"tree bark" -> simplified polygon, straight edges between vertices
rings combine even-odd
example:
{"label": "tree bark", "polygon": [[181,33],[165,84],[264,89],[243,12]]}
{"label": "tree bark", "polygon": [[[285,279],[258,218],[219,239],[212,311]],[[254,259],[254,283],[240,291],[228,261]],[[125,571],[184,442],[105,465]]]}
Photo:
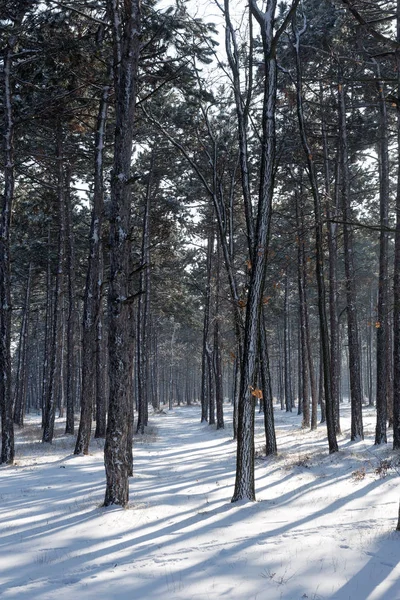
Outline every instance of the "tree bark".
{"label": "tree bark", "polygon": [[286,412],[292,412],[293,403],[292,390],[291,354],[289,314],[289,284],[288,275],[286,271],[285,278],[284,311],[284,374],[285,402]]}
{"label": "tree bark", "polygon": [[[393,449],[400,449],[400,107],[397,105],[397,152],[398,156],[397,177],[396,204],[396,219],[395,242],[394,260],[393,305]],[[397,0],[397,39],[400,43],[400,0]],[[396,53],[397,69],[398,76],[397,87],[398,93],[400,93],[400,57]],[[396,529],[400,530],[400,505],[399,508],[399,521]]]}
{"label": "tree bark", "polygon": [[318,301],[320,332],[324,378],[324,384],[327,430],[329,451],[331,453],[338,452],[338,447],[335,428],[334,406],[332,397],[331,378],[331,366],[328,323],[326,311],[326,293],[324,271],[323,235],[322,216],[322,210],[316,170],[312,152],[308,142],[305,126],[302,89],[302,75],[300,57],[300,35],[294,26],[295,41],[294,46],[296,57],[296,66],[297,76],[296,81],[297,111],[300,135],[301,140],[307,163],[307,168],[314,204],[315,234],[316,262],[316,275],[318,295]]}
{"label": "tree bark", "polygon": [[253,259],[247,301],[238,411],[238,437],[235,487],[232,502],[243,500],[255,501],[254,468],[254,399],[250,390],[256,387],[256,368],[259,343],[260,319],[267,261],[267,251],[269,239],[272,200],[274,185],[275,151],[276,147],[275,112],[277,85],[276,39],[274,33],[276,1],[270,0],[267,4],[266,13],[260,11],[255,0],[251,0],[251,9],[260,26],[265,64],[264,93],[262,117],[262,141],[260,171],[260,182],[254,245],[251,255]]}
{"label": "tree bark", "polygon": [[379,133],[380,137],[378,146],[379,168],[379,177],[380,187],[379,191],[380,205],[379,261],[378,299],[376,331],[376,407],[377,411],[375,437],[375,444],[387,443],[387,430],[389,379],[390,360],[389,353],[389,294],[388,265],[389,235],[388,231],[389,219],[388,201],[389,197],[389,163],[388,140],[388,127],[386,109],[386,100],[382,81],[378,81],[379,107]]}
{"label": "tree bark", "polygon": [[58,118],[56,128],[57,189],[58,216],[58,246],[57,269],[55,280],[55,287],[51,330],[48,351],[49,355],[48,382],[45,401],[45,417],[42,440],[43,443],[52,443],[54,435],[55,414],[61,374],[60,370],[61,364],[59,350],[61,346],[63,298],[64,292],[65,260],[65,242],[66,230],[65,197],[65,181],[63,147],[63,135],[61,121]]}
{"label": "tree bark", "polygon": [[11,386],[11,353],[10,349],[11,333],[11,284],[10,261],[10,235],[11,213],[14,196],[15,177],[14,170],[14,130],[12,88],[11,77],[14,47],[17,40],[12,36],[8,39],[4,54],[3,64],[4,78],[4,144],[5,150],[4,189],[0,228],[0,401],[2,432],[1,463],[12,464],[14,460],[14,436],[13,413]]}
{"label": "tree bark", "polygon": [[[103,164],[108,103],[110,92],[110,86],[107,82],[103,87],[97,118],[95,138],[94,177],[94,189],[90,233],[90,244],[83,311],[82,334],[82,375],[80,423],[74,454],[88,454],[91,434],[93,409],[97,395],[96,382],[97,382],[96,365],[99,359],[98,353],[102,351],[98,340],[101,304],[101,288],[98,283],[102,278],[102,230],[104,197]],[[96,413],[96,424],[100,415]]]}
{"label": "tree bark", "polygon": [[65,193],[66,205],[66,261],[68,300],[68,309],[66,321],[66,347],[67,351],[66,356],[66,425],[65,434],[74,434],[74,411],[76,390],[75,355],[76,315],[76,293],[75,270],[75,245],[72,220],[73,218],[70,188],[71,178],[71,169],[68,167],[66,175],[66,189]]}
{"label": "tree bark", "polygon": [[350,192],[349,165],[346,116],[346,106],[343,82],[341,74],[339,74],[338,94],[339,108],[339,137],[341,176],[341,191],[343,227],[344,262],[345,270],[345,280],[347,307],[347,317],[349,360],[351,399],[351,440],[363,439],[362,400],[359,339],[358,332],[357,303],[355,283],[353,247],[353,235],[350,223],[351,219]]}
{"label": "tree bark", "polygon": [[261,349],[260,354],[260,363],[261,379],[264,409],[264,425],[266,445],[266,456],[272,456],[277,454],[277,446],[274,419],[273,397],[272,394],[268,347],[267,334],[265,328],[265,319],[262,317],[261,328],[261,332],[260,345]]}
{"label": "tree bark", "polygon": [[215,276],[216,278],[215,303],[214,334],[213,355],[213,359],[215,382],[215,397],[216,405],[217,429],[224,429],[223,401],[223,384],[222,363],[220,347],[220,324],[219,322],[221,317],[220,312],[220,244],[217,243]]}
{"label": "tree bark", "polygon": [[[100,290],[99,316],[96,331],[96,369],[95,384],[96,388],[95,392],[96,402],[96,419],[95,438],[105,438],[106,434],[107,401],[108,393],[108,372],[107,349],[107,337],[104,328],[103,301],[103,296]],[[99,287],[101,291],[102,285],[103,261],[101,258],[100,263],[100,270]]]}
{"label": "tree bark", "polygon": [[148,423],[148,407],[150,391],[149,370],[149,328],[148,324],[150,320],[150,209],[154,168],[155,158],[155,148],[153,147],[151,151],[149,171],[145,198],[142,231],[141,266],[139,289],[139,295],[137,317],[137,343],[136,347],[137,375],[138,380],[137,385],[138,396],[137,403],[138,407],[137,428],[137,432],[144,433],[144,428]]}
{"label": "tree bark", "polygon": [[47,243],[47,261],[46,284],[46,310],[45,323],[44,338],[43,361],[41,396],[42,422],[42,428],[44,428],[46,417],[46,400],[48,391],[49,379],[50,356],[49,352],[51,336],[52,312],[53,308],[52,303],[51,284],[52,280],[51,267],[51,252],[50,247],[51,241],[50,226],[49,224]]}
{"label": "tree bark", "polygon": [[140,48],[141,0],[125,0],[123,7],[115,0],[108,0],[107,5],[112,26],[114,61],[115,121],[114,159],[111,180],[110,251],[109,317],[109,368],[110,380],[108,420],[105,447],[106,489],[104,506],[115,504],[126,506],[129,500],[129,488],[128,479],[131,467],[129,458],[132,454],[132,441],[130,435],[130,424],[133,410],[131,349],[132,345],[133,319],[131,307],[131,228],[130,224],[131,194],[130,169],[135,121],[135,109],[137,86],[137,76]]}
{"label": "tree bark", "polygon": [[209,384],[208,363],[207,351],[208,345],[211,303],[211,276],[212,260],[214,241],[214,229],[211,223],[209,224],[210,230],[207,239],[206,277],[207,277],[205,290],[204,301],[203,335],[202,352],[201,379],[201,422],[208,421],[209,415],[209,404],[210,392],[211,392]]}
{"label": "tree bark", "polygon": [[[306,329],[306,313],[305,282],[304,273],[305,269],[304,262],[304,225],[302,217],[302,210],[299,205],[301,201],[296,193],[296,213],[297,227],[298,249],[298,286],[299,306],[300,328],[299,362],[302,366],[301,378],[302,380],[301,394],[302,400],[302,428],[310,428],[310,413],[309,390],[309,376]],[[300,397],[299,399],[299,407],[300,405]]]}
{"label": "tree bark", "polygon": [[32,271],[32,262],[30,262],[28,269],[28,277],[25,295],[25,300],[23,310],[21,329],[19,348],[18,364],[14,410],[14,423],[20,427],[24,425],[24,417],[26,406],[26,402],[28,387],[28,366],[27,362],[30,310]]}
{"label": "tree bark", "polygon": [[329,278],[329,304],[330,338],[331,376],[331,384],[332,402],[334,407],[335,429],[337,434],[341,434],[339,405],[340,393],[340,342],[338,308],[338,300],[339,294],[338,290],[337,267],[337,245],[338,225],[333,221],[337,218],[339,210],[339,180],[340,172],[338,159],[336,166],[336,183],[334,191],[334,199],[331,194],[328,139],[323,107],[324,97],[321,83],[320,92],[320,98],[322,117],[321,125],[324,161],[324,182],[326,202],[327,227]]}

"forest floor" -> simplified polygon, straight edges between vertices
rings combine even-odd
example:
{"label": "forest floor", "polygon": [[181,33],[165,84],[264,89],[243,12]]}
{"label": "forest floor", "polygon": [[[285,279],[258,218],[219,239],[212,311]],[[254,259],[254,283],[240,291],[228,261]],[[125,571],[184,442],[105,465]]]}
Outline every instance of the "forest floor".
{"label": "forest floor", "polygon": [[25,428],[17,433],[16,466],[0,467],[0,599],[35,600],[151,600],[296,600],[300,599],[371,600],[400,600],[400,533],[395,531],[400,493],[400,456],[391,450],[391,445],[374,447],[374,409],[364,407],[365,441],[349,442],[349,406],[342,406],[343,435],[339,436],[340,453],[328,455],[325,426],[321,425],[316,432],[301,430],[301,417],[275,409],[279,455],[271,459],[263,457],[262,415],[257,414],[256,503],[231,504],[235,466],[235,445],[232,441],[231,407],[226,405],[226,429],[220,430],[199,422],[199,407],[181,407],[152,416],[145,436],[134,436],[134,475],[130,484],[130,508],[101,507],[106,487],[101,440],[93,440],[89,456],[73,456],[74,437],[63,435],[64,422],[57,418],[57,437],[52,445],[40,444],[40,416],[27,416]]}

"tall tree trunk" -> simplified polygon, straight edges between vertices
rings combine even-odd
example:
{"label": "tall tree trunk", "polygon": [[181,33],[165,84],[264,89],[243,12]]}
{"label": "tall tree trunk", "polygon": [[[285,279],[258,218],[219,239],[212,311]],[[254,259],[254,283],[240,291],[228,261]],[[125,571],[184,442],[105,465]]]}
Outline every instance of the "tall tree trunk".
{"label": "tall tree trunk", "polygon": [[338,226],[334,219],[338,217],[339,207],[339,180],[340,172],[338,159],[336,165],[336,182],[334,190],[334,198],[332,198],[331,192],[328,139],[326,130],[323,89],[321,83],[320,92],[320,97],[322,120],[321,124],[324,160],[324,183],[326,202],[326,213],[328,222],[327,229],[328,249],[329,279],[329,303],[330,337],[331,377],[331,387],[332,401],[334,406],[335,428],[337,434],[341,434],[340,421],[339,401],[340,395],[340,340],[339,331],[338,300],[339,294],[338,290],[337,267],[337,244]]}
{"label": "tall tree trunk", "polygon": [[42,382],[41,393],[42,425],[43,429],[46,418],[46,400],[48,391],[49,379],[50,357],[49,349],[50,347],[51,334],[52,314],[53,307],[52,304],[52,296],[51,292],[52,288],[51,259],[51,253],[50,246],[51,242],[50,227],[49,224],[47,247],[47,262],[46,285],[46,309],[44,335],[43,360]]}
{"label": "tall tree trunk", "polygon": [[[98,338],[103,332],[98,330],[101,325],[101,289],[99,282],[102,278],[102,232],[104,197],[103,166],[108,103],[110,94],[110,85],[108,81],[103,87],[97,118],[95,138],[94,177],[94,189],[90,233],[90,243],[83,312],[82,333],[82,375],[80,423],[74,454],[88,454],[91,433],[93,409],[97,395],[96,384],[97,380],[96,365],[101,358],[100,354],[101,348]],[[96,428],[98,418],[102,416],[96,412]]]}
{"label": "tall tree trunk", "polygon": [[150,319],[150,209],[155,157],[155,148],[153,147],[151,151],[150,164],[145,198],[142,231],[141,266],[137,318],[137,349],[136,353],[138,386],[138,409],[137,432],[144,433],[144,428],[148,422],[148,408],[150,388],[149,375],[149,328],[148,324]]}
{"label": "tall tree trunk", "polygon": [[285,278],[284,310],[284,370],[285,374],[284,379],[286,412],[292,412],[293,401],[292,394],[291,352],[290,343],[289,305],[289,286],[288,275],[286,271]]}
{"label": "tall tree trunk", "polygon": [[382,81],[378,81],[379,97],[379,133],[380,137],[378,146],[380,191],[379,189],[380,206],[379,262],[378,303],[376,331],[376,406],[377,412],[375,436],[375,444],[387,443],[388,392],[389,367],[391,363],[389,355],[389,304],[388,257],[389,236],[388,229],[389,221],[388,217],[389,185],[388,127],[386,109],[386,100]]}
{"label": "tall tree trunk", "polygon": [[297,392],[298,398],[297,413],[299,416],[302,415],[303,411],[303,361],[301,339],[301,310],[299,305],[298,323],[297,338],[297,350],[298,358],[297,369],[298,373],[297,384]]}
{"label": "tall tree trunk", "polygon": [[[253,29],[252,12],[257,13],[259,22],[262,18],[255,2],[249,4],[249,50],[247,80],[247,93],[243,95],[240,73],[240,53],[235,30],[230,17],[229,0],[224,0],[225,34],[225,46],[232,77],[232,85],[234,94],[238,129],[239,153],[239,161],[241,173],[241,180],[246,223],[248,248],[251,265],[253,261],[253,253],[255,246],[255,225],[251,197],[250,168],[248,154],[248,136],[247,131],[248,115],[253,88]],[[261,336],[265,343],[265,348],[263,342],[259,345],[260,353],[260,362],[262,366],[262,380],[268,387],[264,392],[264,417],[267,453],[276,454],[276,442],[274,426],[273,409],[269,405],[270,395],[272,400],[268,355],[264,316],[262,312]],[[233,261],[233,250],[230,257]],[[239,341],[239,350],[242,345]],[[238,416],[235,410],[235,418]],[[236,439],[237,430],[234,434]]]}
{"label": "tall tree trunk", "polygon": [[[105,438],[106,434],[107,401],[108,393],[108,372],[107,349],[107,338],[104,331],[103,298],[102,292],[100,290],[99,294],[100,298],[99,311],[99,315],[97,324],[96,347],[96,374],[95,378],[96,416],[95,438]],[[103,261],[101,258],[100,263],[100,273],[99,286],[101,290],[102,286]]]}
{"label": "tall tree trunk", "polygon": [[[321,408],[321,423],[327,422],[326,421],[326,408],[324,392],[324,378],[323,361],[320,357],[319,366],[319,380],[318,384],[319,390],[319,401]],[[321,355],[322,357],[322,353],[321,351]]]}
{"label": "tall tree trunk", "polygon": [[371,290],[370,303],[370,311],[366,329],[366,358],[367,366],[366,364],[367,374],[367,384],[368,404],[370,407],[374,406],[373,383],[373,367],[372,363],[373,343],[373,307],[372,292]]}
{"label": "tall tree trunk", "polygon": [[42,440],[45,443],[52,443],[54,434],[55,414],[60,381],[60,370],[61,366],[60,353],[62,329],[62,318],[64,287],[65,265],[65,241],[66,231],[65,198],[64,160],[63,155],[63,135],[61,122],[58,119],[56,127],[56,143],[57,177],[58,227],[58,245],[57,268],[55,283],[54,302],[50,337],[48,350],[49,354],[48,383],[45,401],[45,419]]}
{"label": "tall tree trunk", "polygon": [[109,368],[110,380],[108,420],[105,447],[106,489],[104,506],[115,504],[126,506],[129,499],[129,488],[128,479],[131,466],[127,455],[132,455],[132,444],[129,428],[133,412],[131,351],[133,326],[132,321],[130,278],[131,274],[131,230],[130,219],[131,191],[130,170],[135,119],[135,106],[137,87],[137,77],[140,48],[141,8],[141,0],[125,0],[123,7],[115,0],[108,0],[107,5],[112,27],[114,60],[115,110],[115,126],[114,159],[111,180],[109,315]]}
{"label": "tall tree trunk", "polygon": [[66,323],[66,347],[67,351],[66,356],[66,425],[65,434],[74,434],[74,410],[76,389],[75,370],[75,347],[76,325],[76,309],[75,256],[75,246],[72,217],[73,219],[70,187],[71,171],[68,167],[66,177],[66,190],[65,194],[66,202],[66,262],[68,294],[68,309]]}
{"label": "tall tree trunk", "polygon": [[[394,274],[393,293],[394,297],[393,320],[393,449],[400,449],[400,109],[398,105],[397,110],[397,153],[398,157],[397,176],[396,213],[395,248],[394,257]],[[400,42],[400,0],[397,0],[397,41]],[[398,79],[397,86],[398,93],[400,93],[400,56],[396,53]],[[400,530],[400,505],[399,508],[399,519],[397,529]]]}
{"label": "tall tree trunk", "polygon": [[345,93],[341,74],[339,74],[338,94],[339,106],[339,136],[341,179],[341,190],[343,226],[344,263],[345,269],[345,280],[347,307],[348,342],[351,398],[351,440],[363,439],[362,400],[360,358],[357,311],[356,286],[354,271],[353,234],[350,223],[351,219],[350,192],[349,165],[347,133]]}
{"label": "tall tree trunk", "polygon": [[240,361],[237,353],[234,358],[233,371],[233,388],[232,392],[233,398],[233,439],[235,440],[237,439],[238,419],[238,392],[240,372],[239,371]]}
{"label": "tall tree trunk", "polygon": [[266,456],[277,455],[277,446],[274,419],[273,398],[272,394],[268,347],[267,334],[265,328],[265,319],[262,317],[260,336],[261,334],[260,343],[261,348],[260,357],[261,380],[263,397],[264,411],[264,425],[266,445]]}
{"label": "tall tree trunk", "polygon": [[209,417],[209,402],[210,394],[208,366],[208,344],[210,321],[211,299],[211,278],[212,260],[214,241],[214,228],[210,223],[210,229],[207,241],[206,275],[207,278],[205,291],[204,304],[203,334],[202,353],[201,378],[201,422],[207,421]]}
{"label": "tall tree trunk", "polygon": [[215,417],[215,409],[216,405],[215,400],[215,377],[213,365],[213,350],[211,347],[207,347],[208,375],[209,402],[208,413],[209,411],[209,425],[215,425],[216,422]]}
{"label": "tall tree trunk", "polygon": [[215,276],[216,278],[215,303],[214,336],[213,361],[214,366],[215,384],[216,413],[217,419],[217,429],[224,429],[223,403],[223,384],[222,363],[220,346],[221,342],[220,337],[220,277],[220,244],[217,243]]}
{"label": "tall tree trunk", "polygon": [[338,451],[338,447],[335,428],[334,405],[332,396],[331,379],[331,365],[328,322],[326,311],[326,295],[324,265],[322,210],[315,164],[312,152],[308,142],[305,126],[302,89],[302,75],[300,57],[300,33],[294,28],[295,41],[294,46],[296,56],[296,66],[297,76],[296,81],[297,111],[300,135],[301,140],[307,163],[307,168],[314,204],[315,234],[316,262],[316,276],[318,295],[318,304],[324,378],[324,386],[327,429],[329,452],[333,453]]}
{"label": "tall tree trunk", "polygon": [[156,328],[152,320],[151,329],[152,360],[151,367],[151,374],[150,378],[151,386],[151,400],[153,408],[156,411],[160,409],[159,377],[158,343],[157,334]]}
{"label": "tall tree trunk", "polygon": [[[302,366],[302,371],[301,375],[302,383],[301,393],[302,401],[302,427],[306,428],[310,428],[310,413],[309,390],[309,376],[307,348],[306,323],[306,314],[305,281],[304,272],[305,274],[304,255],[304,224],[302,218],[302,210],[299,205],[301,200],[296,193],[296,214],[297,226],[298,248],[298,284],[299,306],[300,328],[299,362]],[[300,397],[299,399],[299,407],[300,405]]]}
{"label": "tall tree trunk", "polygon": [[23,310],[20,338],[18,364],[14,410],[14,423],[21,427],[24,425],[24,416],[26,405],[26,400],[28,389],[28,366],[27,362],[28,344],[28,336],[30,313],[31,285],[32,277],[32,262],[29,262],[28,277],[25,295],[25,300]]}
{"label": "tall tree trunk", "polygon": [[276,40],[274,32],[276,0],[269,0],[265,13],[258,8],[255,0],[251,0],[251,9],[260,26],[265,64],[264,93],[262,117],[262,138],[259,197],[257,212],[257,220],[252,255],[252,264],[246,308],[246,313],[238,411],[238,437],[235,488],[232,501],[245,500],[255,501],[254,468],[254,400],[250,389],[256,387],[256,368],[259,344],[260,320],[266,268],[270,226],[272,200],[274,185],[275,151],[276,147],[275,118],[275,111],[277,84]]}
{"label": "tall tree trunk", "polygon": [[13,35],[8,41],[4,51],[3,66],[4,88],[4,145],[5,149],[4,164],[4,189],[0,228],[0,401],[2,432],[1,463],[12,464],[14,460],[14,435],[13,412],[11,388],[11,353],[10,349],[11,331],[11,285],[10,262],[10,236],[11,214],[14,195],[15,178],[14,173],[14,132],[13,109],[11,73],[12,69],[13,53],[16,40]]}

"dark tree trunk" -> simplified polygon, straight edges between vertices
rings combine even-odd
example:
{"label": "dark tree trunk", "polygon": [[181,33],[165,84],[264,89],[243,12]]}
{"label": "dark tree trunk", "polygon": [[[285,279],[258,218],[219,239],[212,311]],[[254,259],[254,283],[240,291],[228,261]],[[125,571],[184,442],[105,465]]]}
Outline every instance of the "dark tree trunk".
{"label": "dark tree trunk", "polygon": [[289,313],[289,287],[288,276],[286,272],[285,277],[284,313],[284,380],[286,412],[292,412],[293,401],[292,394],[291,350],[290,345],[290,336]]}
{"label": "dark tree trunk", "polygon": [[220,246],[219,242],[217,245],[215,274],[216,278],[215,302],[214,337],[213,358],[215,381],[215,395],[216,405],[217,429],[221,429],[224,428],[223,404],[223,385],[222,362],[220,348],[221,343],[219,322],[221,317],[220,314]]}
{"label": "dark tree trunk", "polygon": [[267,336],[265,328],[265,319],[262,318],[261,328],[260,335],[261,333],[260,345],[261,349],[260,354],[260,362],[261,380],[263,396],[264,412],[264,425],[266,444],[266,456],[277,455],[277,446],[274,419],[273,399],[271,385],[270,368],[269,361]]}
{"label": "dark tree trunk", "polygon": [[[394,274],[393,293],[394,297],[393,320],[393,445],[394,449],[400,449],[400,108],[397,106],[397,152],[398,156],[397,177],[396,210],[395,252],[394,255]],[[397,0],[397,39],[400,43],[400,0]],[[400,92],[400,57],[396,55],[398,74],[398,81],[397,88],[399,94]],[[399,507],[399,520],[396,528],[400,531],[400,505]]]}
{"label": "dark tree trunk", "polygon": [[[95,393],[96,399],[96,419],[95,438],[105,438],[106,434],[107,401],[108,393],[108,372],[107,349],[107,338],[104,331],[103,300],[102,292],[100,292],[99,316],[97,325],[96,348],[96,372],[95,383],[96,389]],[[100,264],[100,275],[99,283],[101,288],[102,282],[103,262],[101,259]]]}
{"label": "dark tree trunk", "polygon": [[230,14],[230,4],[229,0],[224,0],[225,32],[225,47],[228,60],[232,75],[232,84],[234,95],[238,129],[239,153],[239,159],[241,174],[241,180],[248,241],[250,253],[251,254],[254,241],[254,221],[251,197],[250,175],[248,155],[247,125],[250,100],[252,92],[253,66],[253,55],[252,22],[251,11],[249,16],[250,38],[247,94],[245,98],[242,89],[243,88],[240,76],[240,55],[234,26],[231,21]]}
{"label": "dark tree trunk", "polygon": [[240,373],[239,370],[240,364],[239,357],[236,355],[234,359],[233,374],[233,392],[232,390],[233,398],[233,439],[237,440],[238,418],[238,393]]}
{"label": "dark tree trunk", "polygon": [[[239,161],[241,173],[241,180],[246,223],[248,246],[251,265],[253,261],[253,254],[255,247],[255,226],[251,197],[250,172],[248,154],[248,139],[247,132],[248,114],[252,92],[253,68],[253,34],[252,11],[256,14],[260,23],[263,19],[255,3],[250,3],[249,20],[249,59],[247,79],[247,94],[243,96],[240,74],[240,56],[235,29],[231,21],[229,7],[229,0],[225,0],[224,5],[225,27],[225,46],[229,64],[231,71],[237,119],[239,148]],[[262,341],[260,345],[260,359],[264,401],[260,403],[260,408],[264,404],[264,414],[267,454],[276,454],[276,445],[269,366],[266,335],[264,322],[260,322]],[[237,434],[237,408],[235,404],[234,417],[234,438]],[[265,384],[267,388],[263,389]]]}
{"label": "dark tree trunk", "polygon": [[[88,454],[91,434],[93,410],[97,393],[97,377],[101,374],[96,372],[96,366],[101,358],[101,346],[98,337],[102,336],[101,325],[101,288],[99,283],[102,279],[102,233],[104,194],[103,169],[103,160],[105,141],[108,102],[110,93],[110,86],[108,82],[103,88],[97,118],[95,138],[94,177],[94,189],[90,233],[90,243],[83,312],[82,333],[82,376],[80,421],[74,454]],[[96,429],[104,431],[105,416],[96,401]]]}
{"label": "dark tree trunk", "polygon": [[389,378],[390,359],[389,354],[389,303],[388,256],[389,234],[388,230],[389,220],[388,216],[389,180],[388,127],[386,109],[386,101],[383,82],[379,81],[377,85],[379,90],[379,132],[380,138],[378,147],[380,188],[379,192],[380,202],[379,264],[378,303],[377,312],[376,335],[376,403],[377,415],[375,437],[375,444],[387,443],[387,430]]}
{"label": "dark tree trunk", "polygon": [[[330,171],[329,151],[324,112],[322,108],[322,135],[324,162],[324,184],[326,200],[327,229],[328,249],[329,279],[329,303],[330,337],[331,377],[331,387],[332,401],[334,406],[335,428],[337,434],[341,434],[340,421],[339,401],[340,395],[340,342],[338,308],[338,300],[339,294],[338,290],[337,267],[337,244],[338,226],[335,220],[338,216],[339,210],[339,160],[337,160],[336,169],[336,184],[334,190],[334,200],[331,194]],[[324,98],[321,84],[320,93],[320,98],[321,108],[324,104]]]}
{"label": "dark tree trunk", "polygon": [[215,397],[215,378],[213,364],[213,352],[211,348],[208,348],[207,351],[208,378],[209,402],[208,413],[209,411],[209,425],[215,425],[216,422],[215,417],[215,410],[216,406]]}
{"label": "dark tree trunk", "polygon": [[25,300],[23,310],[19,347],[18,364],[16,386],[16,390],[14,408],[14,423],[21,427],[24,425],[24,417],[26,405],[26,400],[28,389],[28,366],[27,362],[28,344],[28,336],[30,313],[31,285],[32,277],[32,264],[30,261],[28,271],[28,277],[25,295]]}
{"label": "dark tree trunk", "polygon": [[338,452],[338,447],[335,428],[334,406],[332,397],[331,378],[331,365],[328,323],[326,311],[326,295],[324,269],[322,210],[314,159],[309,145],[305,128],[302,89],[302,77],[300,57],[300,34],[294,30],[295,39],[296,65],[297,77],[296,81],[297,103],[297,113],[301,140],[307,163],[308,173],[314,204],[315,232],[316,262],[316,275],[318,295],[318,304],[324,378],[324,386],[329,453]]}
{"label": "dark tree trunk", "polygon": [[[301,380],[302,380],[301,394],[302,400],[302,428],[310,428],[310,413],[309,390],[309,374],[308,363],[307,340],[307,335],[306,331],[307,325],[306,313],[305,280],[304,249],[304,228],[302,207],[299,206],[301,200],[296,193],[296,214],[297,226],[298,248],[298,287],[299,303],[300,333],[299,362],[302,366]],[[299,407],[300,405],[300,397],[299,399]]]}
{"label": "dark tree trunk", "polygon": [[157,410],[156,411],[160,409],[160,401],[159,378],[159,372],[158,349],[158,344],[156,327],[152,321],[151,335],[152,353],[151,376],[151,383],[152,389],[151,393],[153,410]]}
{"label": "dark tree trunk", "polygon": [[400,502],[399,504],[398,519],[396,529],[396,531],[400,531]]}
{"label": "dark tree trunk", "polygon": [[74,434],[74,409],[76,393],[75,364],[75,347],[76,325],[76,294],[75,290],[76,286],[75,281],[75,247],[72,218],[72,209],[70,189],[71,170],[68,168],[66,178],[66,190],[65,194],[66,204],[66,262],[68,293],[68,309],[66,323],[66,391],[66,425],[65,434]]}
{"label": "dark tree trunk", "polygon": [[[174,372],[175,362],[175,340],[178,324],[173,321],[173,328],[171,338],[170,354],[169,361],[170,359],[169,372],[169,379],[168,400],[169,410],[173,410],[174,399],[175,391],[175,385],[174,387],[176,373]],[[209,364],[209,371],[212,375],[212,361]]]}
{"label": "dark tree trunk", "polygon": [[260,26],[265,64],[264,93],[262,121],[262,139],[259,195],[256,227],[252,255],[252,265],[246,309],[246,318],[245,325],[238,412],[238,438],[235,488],[232,501],[245,500],[255,501],[254,470],[254,400],[250,389],[256,387],[256,370],[259,342],[260,322],[267,258],[274,179],[276,139],[275,128],[275,111],[277,84],[276,41],[274,34],[276,0],[269,0],[265,13],[260,11],[255,0],[251,0],[251,9]]}
{"label": "dark tree trunk", "polygon": [[104,506],[115,504],[126,506],[129,499],[129,488],[128,479],[131,468],[132,443],[130,433],[130,427],[133,411],[131,350],[132,346],[133,318],[131,306],[131,227],[130,223],[131,193],[130,170],[135,119],[135,106],[140,43],[141,5],[139,0],[125,0],[123,8],[114,0],[108,0],[107,4],[113,32],[115,103],[115,122],[114,159],[111,180],[110,253],[109,310],[109,370],[110,380],[108,420],[105,447],[106,489]]}
{"label": "dark tree trunk", "polygon": [[4,189],[0,228],[0,403],[2,432],[1,463],[12,464],[14,460],[14,432],[11,384],[11,353],[10,349],[11,333],[11,284],[10,261],[10,236],[11,214],[14,195],[15,178],[14,173],[14,133],[13,108],[11,74],[15,41],[14,36],[7,43],[4,53],[3,71],[4,83],[4,145],[5,149],[4,162]]}
{"label": "dark tree trunk", "polygon": [[214,240],[214,233],[213,228],[210,223],[210,231],[208,236],[207,245],[206,274],[207,279],[206,284],[204,302],[203,338],[202,351],[201,389],[201,422],[207,421],[209,417],[209,400],[210,396],[208,359],[207,355],[210,322],[211,296],[211,276],[212,260]]}
{"label": "dark tree trunk", "polygon": [[303,362],[301,340],[301,310],[299,305],[298,327],[297,336],[297,348],[298,360],[297,369],[298,373],[297,388],[298,399],[297,412],[298,416],[302,415],[303,409],[302,407],[303,403]]}
{"label": "dark tree trunk", "polygon": [[346,117],[346,109],[345,96],[342,78],[339,76],[338,94],[339,106],[339,135],[341,178],[341,190],[343,225],[344,262],[345,270],[345,280],[347,307],[347,318],[351,401],[351,440],[363,439],[362,401],[360,355],[358,328],[356,291],[355,284],[353,246],[353,232],[350,224],[351,220],[350,193],[349,165]]}
{"label": "dark tree trunk", "polygon": [[279,352],[278,367],[278,378],[279,382],[278,389],[279,389],[278,394],[278,399],[280,406],[281,410],[284,410],[285,406],[284,397],[284,357],[282,337],[278,331],[278,348]]}
{"label": "dark tree trunk", "polygon": [[154,147],[151,152],[150,163],[144,206],[142,232],[141,265],[137,319],[137,340],[136,349],[137,371],[137,390],[138,394],[137,403],[138,408],[137,423],[137,432],[143,434],[145,426],[148,424],[148,408],[150,388],[149,381],[149,329],[148,325],[150,316],[150,208],[154,168],[155,154]]}
{"label": "dark tree trunk", "polygon": [[65,244],[66,230],[65,197],[65,182],[63,148],[63,135],[61,123],[58,120],[56,128],[57,185],[58,217],[58,247],[57,270],[55,280],[54,302],[50,336],[48,350],[49,355],[48,382],[45,401],[45,418],[42,439],[43,443],[52,443],[54,435],[55,414],[56,410],[57,398],[60,388],[61,364],[60,355],[62,328],[62,318],[64,287],[65,265]]}
{"label": "dark tree trunk", "polygon": [[326,421],[326,408],[324,392],[324,376],[323,363],[322,359],[320,359],[319,364],[319,400],[321,408],[321,423],[325,423]]}
{"label": "dark tree trunk", "polygon": [[373,331],[372,324],[373,320],[372,313],[372,309],[367,326],[366,331],[366,366],[367,372],[366,377],[366,381],[368,400],[368,404],[370,407],[374,406],[373,385],[373,371],[372,373],[373,365],[372,366]]}

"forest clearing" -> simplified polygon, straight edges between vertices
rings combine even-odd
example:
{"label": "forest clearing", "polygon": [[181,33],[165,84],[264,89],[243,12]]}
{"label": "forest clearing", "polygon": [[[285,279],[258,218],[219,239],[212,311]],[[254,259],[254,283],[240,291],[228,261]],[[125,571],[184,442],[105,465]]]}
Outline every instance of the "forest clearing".
{"label": "forest clearing", "polygon": [[263,442],[261,414],[256,417],[256,503],[230,503],[235,474],[235,445],[232,440],[232,418],[230,405],[225,405],[227,428],[219,430],[199,422],[199,406],[183,407],[153,415],[144,436],[134,436],[134,475],[130,480],[130,502],[128,508],[102,507],[105,476],[102,440],[95,440],[89,456],[73,456],[73,437],[63,435],[64,421],[57,419],[54,445],[42,445],[38,418],[29,416],[24,430],[19,431],[16,442],[16,465],[1,471],[0,546],[0,597],[9,600],[131,599],[202,600],[221,598],[232,600],[328,600],[400,600],[400,532],[394,532],[398,508],[399,466],[388,446],[374,446],[374,409],[364,408],[365,440],[349,443],[349,405],[342,404],[342,434],[339,438],[340,452],[328,455],[325,426],[312,432],[301,429],[301,416],[276,409],[275,414],[279,455],[266,459],[261,448]]}

